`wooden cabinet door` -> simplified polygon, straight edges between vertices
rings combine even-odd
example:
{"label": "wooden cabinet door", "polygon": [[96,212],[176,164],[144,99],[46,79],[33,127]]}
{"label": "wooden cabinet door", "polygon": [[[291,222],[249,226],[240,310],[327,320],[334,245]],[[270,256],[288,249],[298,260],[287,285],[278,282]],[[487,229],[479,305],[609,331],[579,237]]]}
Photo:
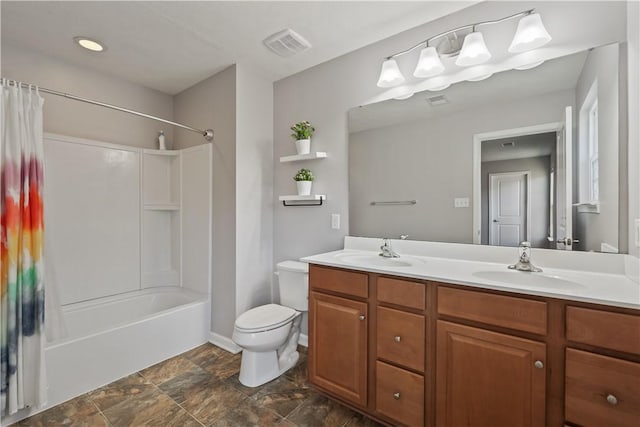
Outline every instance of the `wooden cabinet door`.
{"label": "wooden cabinet door", "polygon": [[443,321],[437,321],[436,399],[436,425],[454,427],[462,426],[487,427],[504,426],[539,427],[545,426],[545,390],[546,370],[544,366],[546,357],[546,345],[539,342]]}
{"label": "wooden cabinet door", "polygon": [[346,400],[365,407],[367,403],[367,332],[368,316],[366,303],[311,291],[310,295],[309,314],[309,381],[314,384]]}

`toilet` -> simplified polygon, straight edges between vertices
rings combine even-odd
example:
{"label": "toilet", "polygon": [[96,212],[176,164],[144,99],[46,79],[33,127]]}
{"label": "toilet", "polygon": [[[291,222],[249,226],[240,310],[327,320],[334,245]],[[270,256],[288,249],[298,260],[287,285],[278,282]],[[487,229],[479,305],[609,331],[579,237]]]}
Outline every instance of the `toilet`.
{"label": "toilet", "polygon": [[235,321],[232,339],[237,345],[243,347],[239,380],[244,386],[255,387],[264,384],[278,377],[296,364],[299,357],[297,349],[302,312],[308,311],[308,264],[296,261],[284,261],[277,264],[277,273],[281,304],[268,304],[253,308],[240,315]]}

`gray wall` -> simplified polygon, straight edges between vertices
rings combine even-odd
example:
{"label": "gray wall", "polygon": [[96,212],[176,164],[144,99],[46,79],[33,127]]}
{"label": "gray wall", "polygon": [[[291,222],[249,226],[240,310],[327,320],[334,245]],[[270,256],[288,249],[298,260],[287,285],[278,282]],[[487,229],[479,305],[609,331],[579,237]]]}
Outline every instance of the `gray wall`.
{"label": "gray wall", "polygon": [[[211,327],[212,331],[229,337],[235,320],[236,294],[236,238],[235,234],[236,224],[236,67],[233,66],[197,84],[175,96],[174,101],[175,119],[179,121],[188,120],[193,126],[205,129],[212,128],[215,132],[213,148],[213,243],[212,266],[213,270],[212,297],[212,314]],[[177,128],[176,133],[176,148],[183,148],[204,143],[203,136]]]}
{"label": "gray wall", "polygon": [[547,237],[549,233],[550,197],[549,179],[550,167],[550,156],[539,157],[485,162],[481,163],[481,189],[482,211],[482,244],[488,244],[489,214],[489,175],[495,173],[526,171],[531,172],[530,179],[530,194],[531,216],[529,220],[531,224],[531,235],[528,239],[534,248],[549,248]]}
{"label": "gray wall", "polygon": [[[132,109],[171,120],[173,116],[173,97],[167,94],[97,72],[95,70],[72,65],[42,54],[17,48],[3,42],[1,60],[3,77],[37,85],[51,89]],[[151,120],[89,104],[43,93],[44,101],[44,131],[53,133],[146,148],[158,148],[157,138],[159,130],[164,130],[169,145],[173,140],[173,127]]]}
{"label": "gray wall", "polygon": [[237,63],[236,68],[236,254],[236,316],[256,306],[272,302],[273,239],[273,83],[254,72],[251,67]]}
{"label": "gray wall", "polygon": [[[593,83],[597,80],[599,166],[600,184],[599,188],[600,200],[600,213],[582,213],[578,210],[574,236],[581,240],[580,248],[587,251],[601,251],[601,243],[606,243],[614,247],[619,248],[619,234],[618,227],[620,194],[619,189],[619,131],[618,127],[619,101],[618,68],[610,65],[619,63],[618,45],[609,45],[590,51],[576,86],[576,102],[577,138],[583,139],[586,125],[580,119],[580,110]],[[580,184],[588,179],[588,169],[579,161],[577,168]],[[574,201],[586,201],[587,197],[576,195]],[[587,189],[578,187],[578,194],[588,193]],[[577,147],[582,147],[581,141],[578,141]],[[626,251],[626,245],[623,246],[620,250]]]}
{"label": "gray wall", "polygon": [[[274,260],[294,259],[303,256],[342,248],[343,237],[348,233],[348,178],[347,161],[348,149],[347,112],[350,108],[368,103],[382,92],[376,85],[381,60],[390,53],[402,50],[425,37],[466,23],[503,16],[522,10],[522,2],[484,2],[451,15],[381,41],[277,82],[274,89],[274,163],[275,169],[274,198],[281,194],[291,194],[295,187],[291,178],[300,166],[292,163],[279,164],[278,157],[293,154],[294,150],[289,134],[289,125],[300,120],[309,120],[316,125],[317,130],[312,143],[314,150],[323,150],[329,152],[329,158],[308,164],[317,177],[313,187],[315,192],[327,194],[327,203],[321,207],[287,208],[277,204],[274,213]],[[622,40],[626,37],[626,28],[618,24],[626,9],[625,3],[587,2],[580,4],[581,15],[576,17],[576,4],[569,2],[527,3],[533,7],[546,9],[545,21],[574,22],[581,19],[580,25],[561,25],[554,27],[559,31],[565,31],[567,43],[578,43],[594,46]],[[330,225],[330,213],[342,214],[342,230],[331,230]],[[461,159],[460,168],[470,164],[470,160]]]}
{"label": "gray wall", "polygon": [[[473,208],[454,208],[454,197],[468,197],[472,202],[473,166],[473,134],[535,125],[559,121],[566,105],[574,105],[574,90],[567,90],[528,98],[515,102],[489,104],[480,110],[472,109],[431,120],[410,122],[351,134],[349,140],[349,197],[350,234],[355,236],[378,237],[385,236],[397,238],[401,234],[409,234],[411,239],[463,243],[473,243]],[[419,200],[415,206],[370,206],[372,200],[414,200]]]}

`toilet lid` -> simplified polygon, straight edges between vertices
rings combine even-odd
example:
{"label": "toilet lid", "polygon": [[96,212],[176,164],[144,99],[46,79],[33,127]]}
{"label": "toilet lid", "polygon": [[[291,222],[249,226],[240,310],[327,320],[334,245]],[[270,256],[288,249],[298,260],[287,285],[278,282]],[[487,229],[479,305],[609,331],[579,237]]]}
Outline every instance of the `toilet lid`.
{"label": "toilet lid", "polygon": [[249,310],[238,317],[235,323],[236,328],[245,331],[255,331],[271,329],[286,323],[296,316],[297,311],[291,308],[275,304],[267,304]]}

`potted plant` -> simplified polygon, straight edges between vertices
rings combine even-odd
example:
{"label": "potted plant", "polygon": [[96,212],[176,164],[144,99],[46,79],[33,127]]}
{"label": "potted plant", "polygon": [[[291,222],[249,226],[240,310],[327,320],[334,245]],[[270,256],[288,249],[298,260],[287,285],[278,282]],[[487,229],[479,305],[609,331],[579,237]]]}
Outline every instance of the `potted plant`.
{"label": "potted plant", "polygon": [[303,121],[295,124],[289,128],[294,132],[290,135],[294,138],[297,152],[298,155],[304,154],[308,154],[310,151],[310,145],[311,137],[314,133],[315,129],[309,121]]}
{"label": "potted plant", "polygon": [[312,182],[314,179],[312,172],[308,169],[301,168],[296,174],[293,178],[296,182],[297,186],[298,195],[310,195],[311,193]]}

